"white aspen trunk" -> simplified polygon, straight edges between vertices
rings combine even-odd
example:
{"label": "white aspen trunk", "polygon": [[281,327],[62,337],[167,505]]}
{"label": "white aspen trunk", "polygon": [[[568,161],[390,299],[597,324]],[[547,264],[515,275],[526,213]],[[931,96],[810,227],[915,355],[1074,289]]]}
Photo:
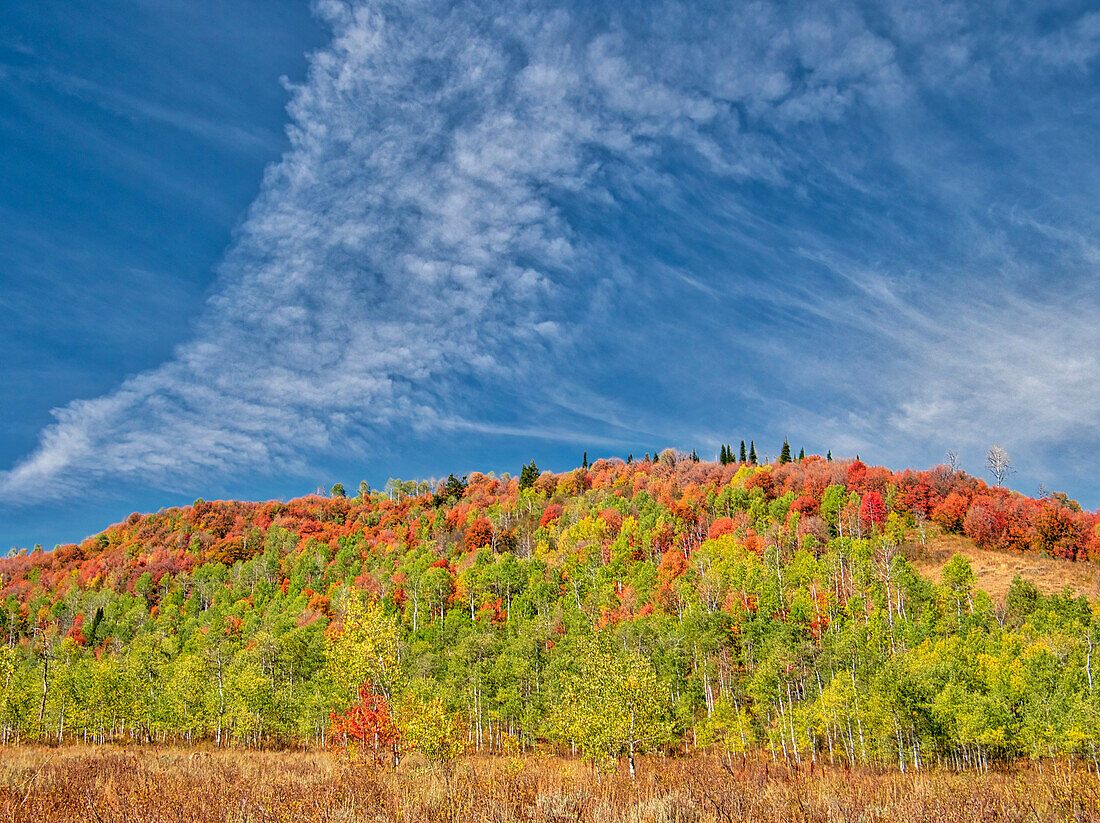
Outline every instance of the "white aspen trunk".
{"label": "white aspen trunk", "polygon": [[[774,744],[774,738],[769,732],[768,736],[771,752],[773,763],[777,763],[777,759],[776,750]],[[771,714],[769,710],[769,726],[771,721]]]}
{"label": "white aspen trunk", "polygon": [[789,768],[789,757],[786,742],[785,715],[782,709],[783,705],[781,699],[779,702],[780,711],[778,713],[779,721],[778,725],[780,734],[780,739],[785,761]]}
{"label": "white aspen trunk", "polygon": [[[862,762],[866,763],[867,759],[865,742],[863,729],[859,712],[858,696],[855,703],[857,726],[860,741]],[[851,672],[852,681],[854,694],[858,695],[858,690],[855,677],[855,664],[853,659],[853,666]]]}
{"label": "white aspen trunk", "polygon": [[892,589],[889,569],[886,574],[886,587],[888,598],[888,617],[891,647],[892,652],[896,654],[897,650],[895,640],[894,607],[893,604]]}
{"label": "white aspen trunk", "polygon": [[631,709],[630,738],[629,749],[629,772],[631,780],[634,781],[636,777],[635,760],[635,708],[632,704]]}
{"label": "white aspen trunk", "polygon": [[787,682],[788,704],[790,711],[790,715],[788,719],[790,730],[792,746],[796,763],[801,766],[801,759],[796,738],[796,731],[794,723],[794,718],[793,703],[791,695],[791,685],[789,681]]}
{"label": "white aspen trunk", "polygon": [[713,716],[714,698],[707,669],[707,662],[704,658],[704,667],[703,671],[704,689],[705,701],[708,720]]}
{"label": "white aspen trunk", "polygon": [[1088,643],[1088,650],[1086,660],[1086,668],[1089,686],[1089,691],[1093,692],[1093,677],[1091,671],[1091,658],[1093,651],[1093,641],[1090,635],[1086,635],[1086,639]]}
{"label": "white aspen trunk", "polygon": [[903,775],[906,771],[905,748],[903,742],[900,728],[895,715],[894,720],[898,745],[899,767]]}

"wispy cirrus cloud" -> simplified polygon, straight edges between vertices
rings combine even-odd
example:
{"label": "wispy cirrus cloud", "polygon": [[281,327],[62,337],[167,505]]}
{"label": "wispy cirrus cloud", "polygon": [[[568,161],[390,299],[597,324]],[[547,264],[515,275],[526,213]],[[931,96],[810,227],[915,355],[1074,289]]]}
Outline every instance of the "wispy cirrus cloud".
{"label": "wispy cirrus cloud", "polygon": [[[112,393],[57,409],[36,450],[0,477],[0,496],[22,502],[119,476],[171,487],[187,478],[260,470],[298,472],[336,452],[369,452],[379,438],[418,432],[466,430],[628,445],[655,436],[723,438],[727,426],[803,421],[837,442],[927,442],[966,419],[957,436],[975,439],[1055,395],[1022,438],[1065,437],[1098,418],[1089,392],[1095,356],[1067,357],[1074,341],[1097,342],[1087,323],[1051,324],[1069,301],[1030,299],[1027,280],[1038,276],[1034,259],[1014,281],[1008,269],[1020,239],[981,200],[1002,185],[989,174],[1000,162],[974,147],[1006,139],[1002,133],[964,135],[938,118],[936,100],[1003,90],[1001,47],[1012,35],[1033,44],[1030,60],[1073,72],[1095,60],[1087,14],[1037,35],[1022,15],[1019,31],[994,30],[963,7],[907,7],[872,18],[854,3],[736,4],[706,10],[659,2],[636,14],[586,5],[326,2],[315,7],[332,31],[331,43],[312,56],[307,80],[290,91],[290,150],[268,170],[191,339],[160,367],[131,377]],[[973,300],[954,278],[1007,285],[997,299]],[[1056,37],[1072,38],[1074,57],[1064,66],[1045,57]],[[1096,306],[1094,293],[1079,291],[1072,305]],[[1051,230],[1079,233],[1055,215]],[[979,152],[972,169],[959,157],[967,151]],[[1075,254],[1059,242],[1059,261]],[[1013,380],[1013,364],[1032,376]]]}

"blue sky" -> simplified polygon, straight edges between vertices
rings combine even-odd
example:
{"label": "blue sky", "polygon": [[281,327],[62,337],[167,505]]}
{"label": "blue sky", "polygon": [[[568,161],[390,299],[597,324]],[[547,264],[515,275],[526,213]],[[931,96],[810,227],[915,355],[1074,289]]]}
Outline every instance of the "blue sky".
{"label": "blue sky", "polygon": [[977,474],[990,444],[1001,443],[1015,460],[1014,487],[1064,489],[1093,509],[1100,501],[1092,456],[1100,452],[1100,13],[1085,3],[638,3],[161,2],[8,4],[0,22],[0,546],[74,541],[136,511],[212,497],[281,498],[329,485],[482,470],[515,471],[526,460],[563,470],[589,457],[680,447],[706,455],[744,436],[772,454],[782,442],[895,466],[933,466],[951,448]]}

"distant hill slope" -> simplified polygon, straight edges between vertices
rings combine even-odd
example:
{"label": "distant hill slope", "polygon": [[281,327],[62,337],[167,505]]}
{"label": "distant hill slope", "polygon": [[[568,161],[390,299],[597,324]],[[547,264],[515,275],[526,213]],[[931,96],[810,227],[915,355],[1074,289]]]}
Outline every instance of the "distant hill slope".
{"label": "distant hill slope", "polygon": [[[377,724],[424,716],[479,748],[497,750],[555,743],[601,757],[624,751],[623,727],[602,716],[633,705],[645,734],[628,747],[723,745],[728,752],[756,748],[798,763],[806,754],[856,763],[920,762],[923,756],[985,769],[990,759],[1072,753],[1092,757],[1100,740],[1100,689],[1094,689],[1093,650],[1099,638],[1095,559],[1100,558],[1100,517],[1061,495],[1034,500],[945,467],[905,472],[815,456],[765,466],[739,461],[724,447],[724,462],[709,463],[669,451],[637,462],[605,460],[565,473],[539,472],[532,463],[516,477],[475,474],[434,484],[391,481],[384,490],[264,502],[206,501],[129,518],[80,543],[0,559],[0,742],[45,736],[55,739],[213,740],[220,744],[325,743],[335,734],[412,744],[410,726],[399,734]],[[601,719],[586,716],[594,693],[604,698]],[[583,739],[601,728],[611,739]]]}

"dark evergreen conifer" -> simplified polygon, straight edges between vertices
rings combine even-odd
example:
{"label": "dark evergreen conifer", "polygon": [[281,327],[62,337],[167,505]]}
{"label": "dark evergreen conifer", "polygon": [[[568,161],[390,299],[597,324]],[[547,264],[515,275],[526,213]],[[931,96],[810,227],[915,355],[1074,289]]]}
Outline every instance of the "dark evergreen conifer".
{"label": "dark evergreen conifer", "polygon": [[785,464],[791,462],[791,454],[789,442],[785,439],[781,449],[781,452],[778,461],[781,464]]}
{"label": "dark evergreen conifer", "polygon": [[750,440],[749,461],[750,465],[757,465],[757,455],[755,451],[754,441]]}
{"label": "dark evergreen conifer", "polygon": [[519,483],[519,488],[522,490],[532,487],[539,477],[540,473],[533,459],[531,463],[523,466],[521,472]]}
{"label": "dark evergreen conifer", "polygon": [[456,477],[454,473],[450,473],[441,490],[434,497],[437,506],[447,499],[452,497],[456,500],[461,499],[465,493],[467,488],[467,476],[463,475],[461,479]]}
{"label": "dark evergreen conifer", "polygon": [[744,463],[747,462],[747,458],[745,442],[743,438],[740,443],[740,462]]}

